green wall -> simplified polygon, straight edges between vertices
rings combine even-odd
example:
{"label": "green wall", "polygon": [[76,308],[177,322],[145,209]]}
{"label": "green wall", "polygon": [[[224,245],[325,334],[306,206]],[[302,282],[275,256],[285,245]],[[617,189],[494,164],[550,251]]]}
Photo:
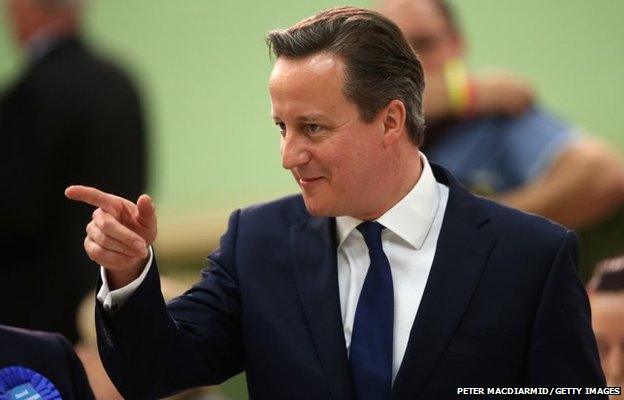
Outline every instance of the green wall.
{"label": "green wall", "polygon": [[461,2],[456,1],[464,20],[471,47],[471,61],[474,66],[497,65],[509,67],[532,79],[538,89],[540,99],[559,114],[592,132],[615,141],[620,146],[624,145],[623,125],[624,117],[620,110],[624,103],[624,25],[620,22],[624,14],[624,2],[601,0],[594,1],[570,0],[473,0]]}
{"label": "green wall", "polygon": [[[271,64],[262,35],[272,28],[283,27],[320,9],[339,4],[329,0],[303,1],[267,0],[262,2],[187,0],[176,2],[160,0],[92,0],[86,31],[95,46],[127,66],[139,82],[145,96],[153,135],[151,192],[156,196],[161,214],[170,215],[209,209],[221,214],[233,208],[298,190],[286,172],[280,168],[279,136],[271,121],[266,83]],[[561,115],[623,146],[624,138],[620,133],[624,121],[620,108],[624,103],[624,25],[619,21],[624,14],[624,3],[604,0],[590,2],[578,0],[472,0],[455,3],[463,20],[470,47],[470,63],[475,67],[490,65],[504,66],[520,72],[536,84],[542,102]],[[0,86],[8,83],[17,70],[16,58],[3,28],[0,38]],[[353,4],[365,6],[372,3],[361,0]]]}
{"label": "green wall", "polygon": [[[86,31],[96,47],[120,60],[137,79],[145,95],[153,136],[151,193],[155,194],[161,214],[170,215],[208,209],[223,214],[232,208],[297,190],[288,173],[280,168],[279,136],[269,117],[270,107],[266,86],[271,64],[262,35],[270,29],[284,27],[320,9],[339,4],[329,0],[303,1],[271,0],[257,1],[161,0],[92,0]],[[556,112],[595,133],[623,146],[624,71],[624,25],[620,21],[624,14],[624,2],[609,0],[584,1],[580,0],[470,0],[456,3],[470,46],[470,62],[475,68],[494,65],[510,68],[533,80],[538,89],[541,101]],[[8,84],[18,69],[18,63],[5,31],[0,29],[0,86]],[[246,398],[239,376],[226,388],[235,399]],[[352,4],[364,6],[371,3],[361,0]],[[7,25],[3,17],[0,27]]]}

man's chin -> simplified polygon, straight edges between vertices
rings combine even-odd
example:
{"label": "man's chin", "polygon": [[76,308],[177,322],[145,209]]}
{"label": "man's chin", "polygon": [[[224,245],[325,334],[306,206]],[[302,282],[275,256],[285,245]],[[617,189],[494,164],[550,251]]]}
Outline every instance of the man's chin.
{"label": "man's chin", "polygon": [[333,217],[337,216],[336,210],[335,210],[328,204],[322,203],[324,202],[319,202],[309,198],[304,195],[303,197],[306,208],[309,214],[315,217]]}

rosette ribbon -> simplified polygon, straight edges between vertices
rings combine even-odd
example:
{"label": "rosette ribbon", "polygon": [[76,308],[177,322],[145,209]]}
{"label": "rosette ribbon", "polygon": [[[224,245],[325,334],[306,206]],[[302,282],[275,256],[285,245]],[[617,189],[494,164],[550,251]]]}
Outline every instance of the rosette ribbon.
{"label": "rosette ribbon", "polygon": [[10,366],[0,370],[0,400],[62,400],[62,397],[54,385],[44,376],[28,368],[17,366]]}

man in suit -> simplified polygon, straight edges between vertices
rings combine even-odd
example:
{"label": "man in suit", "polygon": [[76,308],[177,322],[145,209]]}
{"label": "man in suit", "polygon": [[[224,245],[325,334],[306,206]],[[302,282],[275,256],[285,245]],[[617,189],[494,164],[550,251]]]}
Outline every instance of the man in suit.
{"label": "man in suit", "polygon": [[[0,394],[7,396],[3,391],[14,385],[8,383],[12,367],[28,369],[30,373],[42,375],[51,383],[64,400],[88,400],[94,398],[82,365],[69,342],[59,334],[31,331],[0,325],[0,381]],[[11,382],[20,385],[26,383],[23,373],[21,378],[14,376]],[[12,399],[13,397],[1,397]]]}
{"label": "man in suit", "polygon": [[93,266],[80,247],[84,233],[83,226],[90,219],[91,211],[88,207],[69,207],[63,196],[64,187],[73,182],[86,182],[135,199],[145,188],[145,129],[140,101],[134,86],[121,70],[93,54],[80,38],[80,25],[83,11],[81,0],[7,0],[7,12],[16,44],[24,52],[26,68],[21,77],[0,96],[0,182],[3,188],[0,200],[0,249],[0,321],[10,325],[34,329],[60,332],[73,342],[77,339],[75,315],[82,298],[93,286]]}
{"label": "man in suit", "polygon": [[153,399],[193,386],[217,383],[246,370],[250,397],[257,399],[455,399],[460,387],[597,386],[605,385],[590,324],[587,296],[576,274],[577,248],[574,234],[550,222],[471,195],[445,169],[429,163],[419,150],[424,128],[422,114],[423,68],[397,26],[376,12],[346,6],[324,11],[287,29],[270,32],[267,40],[276,58],[269,82],[273,118],[280,132],[282,165],[293,173],[302,194],[233,212],[219,248],[210,255],[201,280],[185,294],[166,305],[161,296],[154,252],[149,247],[156,237],[155,207],[147,194],[135,203],[84,185],[67,188],[66,196],[98,207],[86,231],[85,250],[102,267],[96,314],[102,361],[122,394],[133,399]]}

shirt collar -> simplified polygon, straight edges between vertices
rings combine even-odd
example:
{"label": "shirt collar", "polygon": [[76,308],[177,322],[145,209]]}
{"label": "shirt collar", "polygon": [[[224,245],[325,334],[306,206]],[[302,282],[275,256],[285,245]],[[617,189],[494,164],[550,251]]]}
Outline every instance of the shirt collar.
{"label": "shirt collar", "polygon": [[[379,222],[414,248],[418,250],[422,247],[437,214],[440,197],[439,189],[431,168],[424,154],[420,152],[420,156],[423,166],[423,170],[419,179],[416,184],[408,194],[377,220]],[[336,217],[336,226],[339,242],[339,248],[355,228],[363,221],[350,216]]]}

